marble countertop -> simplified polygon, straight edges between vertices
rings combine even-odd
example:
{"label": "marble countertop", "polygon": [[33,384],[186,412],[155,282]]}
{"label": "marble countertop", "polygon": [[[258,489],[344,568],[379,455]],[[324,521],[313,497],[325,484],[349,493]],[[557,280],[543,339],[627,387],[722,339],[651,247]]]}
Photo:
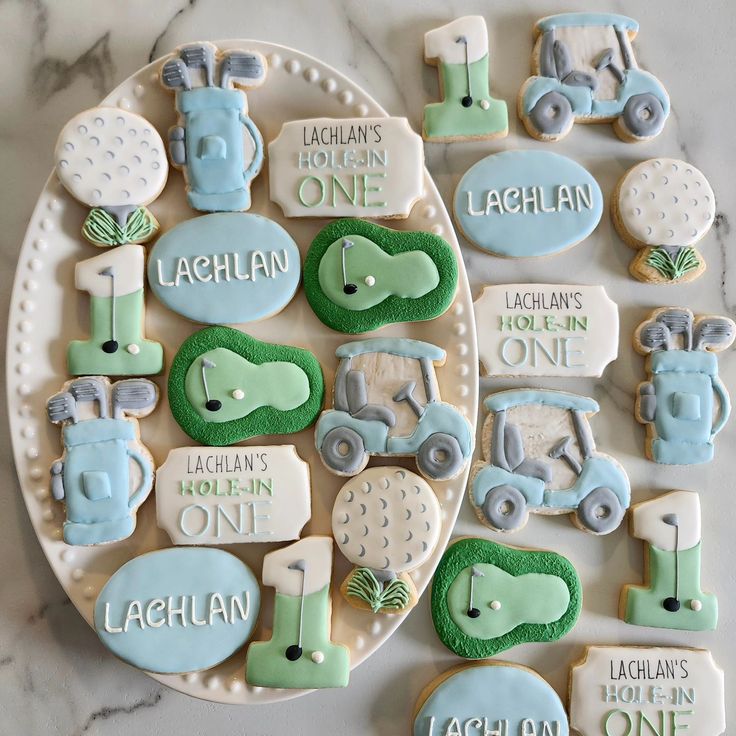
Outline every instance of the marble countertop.
{"label": "marble countertop", "polygon": [[[615,618],[619,586],[641,574],[641,545],[622,530],[589,544],[583,560],[575,556],[581,534],[564,519],[534,519],[511,543],[552,547],[574,559],[585,585],[585,621],[562,641],[549,645],[524,645],[501,656],[534,667],[565,697],[569,662],[579,658],[585,643],[655,643],[710,647],[731,682],[736,675],[734,540],[733,475],[729,468],[736,445],[736,421],[718,437],[715,463],[686,469],[653,465],[642,457],[644,432],[632,419],[633,391],[643,376],[643,362],[629,346],[629,335],[649,309],[670,303],[690,306],[698,312],[736,316],[736,263],[728,248],[733,240],[730,222],[736,222],[736,159],[731,138],[734,84],[736,17],[731,0],[714,0],[698,5],[656,0],[646,3],[622,0],[557,3],[405,0],[400,3],[323,0],[308,6],[296,0],[260,4],[249,0],[63,0],[6,0],[0,4],[0,76],[4,93],[0,166],[6,176],[0,208],[3,227],[0,237],[0,313],[6,313],[19,247],[36,198],[50,170],[56,133],[72,114],[91,106],[137,68],[186,41],[238,37],[273,41],[313,54],[356,80],[392,114],[406,116],[419,131],[423,104],[438,98],[436,71],[422,64],[422,33],[459,15],[484,14],[491,38],[491,89],[514,109],[517,90],[528,74],[532,24],[540,16],[573,9],[617,11],[635,16],[642,26],[635,47],[640,65],[661,78],[673,100],[673,113],[661,137],[637,146],[620,143],[608,126],[578,126],[562,144],[544,146],[530,139],[513,113],[509,138],[497,142],[426,146],[428,165],[446,201],[466,167],[488,153],[509,148],[538,147],[572,156],[588,167],[600,183],[607,200],[622,171],[642,159],[660,155],[686,158],[706,173],[719,199],[716,226],[701,244],[709,271],[694,284],[672,287],[647,286],[630,279],[627,269],[632,253],[615,235],[607,213],[591,239],[561,256],[540,261],[514,262],[491,257],[463,244],[465,261],[475,296],[483,283],[534,281],[603,283],[621,309],[621,356],[602,379],[532,383],[592,393],[603,407],[593,426],[600,446],[623,462],[631,476],[634,501],[674,487],[702,491],[705,542],[703,584],[720,595],[719,631],[695,635],[627,626]],[[109,655],[65,596],[36,542],[15,478],[7,426],[3,421],[0,475],[6,505],[0,519],[0,687],[1,733],[13,736],[144,733],[153,736],[172,734],[359,734],[391,736],[409,733],[413,703],[428,680],[460,661],[442,646],[433,633],[426,596],[387,644],[353,673],[348,690],[319,692],[293,701],[255,708],[212,705],[175,693]],[[486,534],[465,503],[456,529],[459,534]],[[720,360],[722,377],[736,392],[736,357],[732,351]],[[515,383],[483,379],[480,394]]]}

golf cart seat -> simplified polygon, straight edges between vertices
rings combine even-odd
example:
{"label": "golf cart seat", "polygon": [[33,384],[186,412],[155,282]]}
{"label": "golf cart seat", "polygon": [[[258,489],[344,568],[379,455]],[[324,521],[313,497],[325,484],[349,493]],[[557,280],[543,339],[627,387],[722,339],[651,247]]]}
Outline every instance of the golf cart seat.
{"label": "golf cart seat", "polygon": [[567,46],[563,41],[554,39],[554,31],[546,31],[543,44],[541,59],[541,71],[544,76],[556,78],[563,84],[573,86],[589,87],[593,93],[597,90],[598,83],[597,77],[587,72],[573,69],[571,55]]}
{"label": "golf cart seat", "polygon": [[519,428],[515,425],[507,422],[505,427],[504,438],[504,450],[507,462],[514,473],[536,478],[548,483],[552,478],[552,471],[549,465],[542,459],[530,458],[525,457],[522,434]]}
{"label": "golf cart seat", "polygon": [[368,403],[367,388],[365,376],[361,370],[350,370],[346,375],[346,392],[349,415],[363,421],[380,421],[390,428],[395,425],[396,417],[393,411],[388,407],[381,405]]}

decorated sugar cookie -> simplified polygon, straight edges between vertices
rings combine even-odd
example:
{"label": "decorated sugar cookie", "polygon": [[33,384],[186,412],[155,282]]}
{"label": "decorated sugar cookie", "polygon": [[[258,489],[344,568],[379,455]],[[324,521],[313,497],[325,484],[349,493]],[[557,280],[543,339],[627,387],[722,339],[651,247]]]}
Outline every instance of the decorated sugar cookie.
{"label": "decorated sugar cookie", "polygon": [[97,256],[78,262],[75,268],[75,285],[78,290],[88,292],[90,305],[90,338],[86,340],[72,340],[67,347],[67,365],[70,375],[103,374],[117,376],[136,376],[159,374],[163,369],[163,348],[160,343],[146,339],[143,334],[145,309],[144,290],[145,249],[142,245],[128,244],[104,252]]}
{"label": "decorated sugar cookie", "polygon": [[271,639],[251,644],[247,653],[245,678],[249,685],[293,689],[308,689],[346,687],[349,679],[350,655],[347,647],[330,641],[331,615],[330,588],[333,540],[324,536],[309,536],[285,548],[268,553],[263,560],[262,584],[276,588]]}
{"label": "decorated sugar cookie", "polygon": [[441,508],[430,485],[420,477],[402,468],[381,466],[366,469],[346,483],[337,495],[332,513],[332,531],[340,551],[355,567],[342,584],[341,592],[352,606],[376,613],[403,614],[415,605],[418,599],[417,591],[408,572],[420,566],[429,559],[437,544],[441,528]]}
{"label": "decorated sugar cookie", "polygon": [[462,177],[455,191],[453,205],[455,222],[468,240],[481,249],[499,256],[519,258],[553,255],[574,246],[592,233],[600,220],[603,208],[603,198],[599,185],[587,170],[571,159],[548,151],[529,150],[525,151],[507,151],[490,155],[474,164]]}
{"label": "decorated sugar cookie", "polygon": [[480,734],[491,736],[569,736],[568,719],[563,704],[554,689],[537,672],[518,664],[497,660],[487,662],[461,665],[445,672],[427,685],[420,695],[414,710],[412,736],[474,736]]}
{"label": "decorated sugar cookie", "polygon": [[316,447],[325,466],[338,475],[354,476],[365,467],[371,455],[388,456],[415,456],[419,472],[430,480],[445,480],[459,475],[469,460],[473,447],[473,439],[468,419],[455,407],[441,401],[434,366],[443,365],[446,356],[443,350],[432,344],[411,339],[394,337],[369,339],[346,343],[338,348],[336,355],[340,361],[334,381],[333,408],[323,412],[316,425],[315,436]]}
{"label": "decorated sugar cookie", "polygon": [[452,303],[457,288],[458,268],[455,254],[445,240],[432,233],[415,231],[407,232],[385,228],[363,220],[346,219],[331,223],[321,230],[313,241],[305,260],[304,271],[305,292],[310,305],[321,321],[332,329],[347,333],[361,333],[371,331],[391,323],[430,320],[444,313]]}
{"label": "decorated sugar cookie", "polygon": [[311,426],[321,409],[324,393],[324,384],[320,365],[312,353],[300,348],[263,342],[231,328],[218,326],[204,329],[191,335],[180,347],[171,366],[168,384],[169,405],[176,421],[191,438],[205,445],[224,446],[258,435],[290,434]]}
{"label": "decorated sugar cookie", "polygon": [[588,646],[581,662],[572,665],[570,679],[570,727],[582,736],[615,736],[626,734],[633,736],[648,736],[655,733],[670,736],[685,733],[701,736],[719,736],[726,730],[724,673],[716,664],[709,650],[680,647],[613,646]]}
{"label": "decorated sugar cookie", "polygon": [[160,225],[146,206],[158,197],[166,184],[168,167],[163,141],[153,125],[141,116],[116,107],[97,107],[79,113],[66,124],[59,135],[54,154],[56,174],[67,191],[79,201],[91,208],[82,228],[82,235],[95,246],[107,247],[130,243],[145,243],[155,237]]}
{"label": "decorated sugar cookie", "polygon": [[484,404],[489,413],[482,432],[483,459],[473,466],[469,488],[470,499],[481,521],[496,531],[513,532],[525,526],[529,513],[552,514],[573,513],[573,521],[579,528],[594,534],[608,534],[619,526],[630,503],[630,485],[625,471],[615,459],[596,450],[588,418],[599,411],[599,405],[593,399],[559,391],[540,389],[515,389],[492,394],[485,399]]}
{"label": "decorated sugar cookie", "polygon": [[600,376],[607,365],[617,357],[619,326],[618,307],[607,295],[603,286],[548,284],[510,284],[485,287],[474,305],[478,335],[480,361],[487,374],[493,376]]}
{"label": "decorated sugar cookie", "polygon": [[626,243],[640,251],[629,267],[632,275],[641,281],[653,283],[674,283],[691,281],[699,277],[706,269],[705,261],[694,246],[708,233],[715,220],[715,196],[709,183],[700,171],[687,162],[669,158],[647,160],[633,167],[621,178],[611,199],[612,219],[619,234]]}
{"label": "decorated sugar cookie", "polygon": [[268,144],[270,199],[280,205],[286,217],[343,217],[406,218],[424,191],[424,157],[422,140],[411,128],[406,118],[321,118],[287,121],[276,138]]}
{"label": "decorated sugar cookie", "polygon": [[486,658],[524,642],[547,642],[559,639],[569,632],[577,621],[582,605],[582,586],[574,567],[567,559],[553,552],[512,548],[479,538],[463,538],[452,543],[443,556],[433,578],[431,603],[432,617],[436,632],[444,644],[457,655],[471,659]]}
{"label": "decorated sugar cookie", "polygon": [[289,234],[276,222],[256,214],[227,212],[200,216],[180,223],[162,235],[152,249],[148,262],[148,281],[151,289],[160,301],[174,312],[194,321],[209,324],[240,324],[265,319],[281,311],[292,299],[299,285],[301,264],[298,247]]}
{"label": "decorated sugar cookie", "polygon": [[701,558],[701,519],[699,495],[695,492],[674,491],[632,506],[630,518],[631,535],[646,541],[645,582],[644,586],[629,584],[622,589],[620,604],[620,615],[628,624],[697,631],[716,629],[718,614],[717,598],[712,594],[703,592],[700,588]]}
{"label": "decorated sugar cookie", "polygon": [[248,105],[245,90],[260,86],[265,80],[267,72],[266,59],[258,52],[235,49],[222,52],[210,42],[198,42],[180,47],[161,68],[160,77],[164,87],[175,92],[178,123],[169,130],[169,152],[172,164],[183,171],[187,185],[187,199],[192,208],[206,212],[248,210],[251,205],[250,185],[263,165],[263,140],[257,127],[248,115]]}
{"label": "decorated sugar cookie", "polygon": [[158,526],[166,531],[174,544],[216,545],[255,542],[277,542],[298,539],[302,529],[311,517],[310,484],[309,466],[298,454],[293,444],[223,448],[183,447],[170,450],[165,462],[157,469],[155,494]]}
{"label": "decorated sugar cookie", "polygon": [[576,12],[544,17],[536,23],[534,29],[535,44],[532,56],[532,77],[526,80],[518,95],[518,113],[530,136],[545,141],[558,141],[569,133],[575,122],[598,123],[612,122],[616,133],[624,142],[644,141],[656,137],[662,130],[670,111],[670,102],[667,92],[657,78],[638,67],[631,42],[638,32],[639,23],[623,15],[593,12]]}
{"label": "decorated sugar cookie", "polygon": [[235,556],[221,550],[204,548],[170,548],[155,551],[133,558],[114,573],[98,595],[94,610],[94,627],[104,645],[121,659],[146,671],[169,674],[194,672],[211,668],[237,652],[250,638],[258,618],[260,603],[260,591],[257,579],[248,566]]}
{"label": "decorated sugar cookie", "polygon": [[736,338],[736,325],[730,318],[707,315],[695,317],[689,309],[677,307],[666,307],[655,310],[636,330],[633,339],[634,349],[647,357],[646,370],[650,378],[638,385],[634,417],[647,428],[646,455],[652,461],[663,464],[690,465],[711,461],[714,453],[714,440],[729,418],[731,407],[729,395],[718,375],[717,353],[727,349]]}
{"label": "decorated sugar cookie", "polygon": [[425,105],[422,134],[426,141],[449,142],[459,140],[486,139],[505,137],[508,132],[508,115],[506,103],[491,96],[489,82],[489,48],[487,27],[483,16],[464,16],[426,33],[424,37],[424,57],[426,63],[438,67],[441,102]]}
{"label": "decorated sugar cookie", "polygon": [[52,498],[64,502],[66,514],[63,530],[64,541],[71,545],[97,545],[128,538],[135,530],[137,509],[147,498],[153,486],[154,464],[150,454],[140,441],[137,420],[153,412],[158,400],[158,388],[150,380],[138,378],[122,380],[112,384],[106,377],[83,377],[68,382],[46,404],[48,418],[52,423],[61,425],[64,454],[50,466]]}

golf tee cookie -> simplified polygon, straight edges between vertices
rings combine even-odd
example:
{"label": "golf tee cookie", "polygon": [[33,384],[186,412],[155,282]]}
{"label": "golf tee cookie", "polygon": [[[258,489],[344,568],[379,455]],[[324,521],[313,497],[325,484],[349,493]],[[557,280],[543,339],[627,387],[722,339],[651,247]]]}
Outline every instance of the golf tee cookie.
{"label": "golf tee cookie", "polygon": [[647,356],[646,367],[650,379],[639,384],[636,397],[635,414],[636,420],[647,426],[646,456],[656,463],[682,465],[698,464],[710,461],[714,453],[714,438],[727,422],[731,409],[729,394],[718,375],[717,353],[729,348],[736,336],[736,324],[729,318],[717,316],[694,316],[691,310],[679,307],[664,307],[656,310],[636,329],[633,340],[634,348],[641,354]]}
{"label": "golf tee cookie", "polygon": [[63,527],[63,539],[69,545],[98,545],[125,539],[133,533],[136,525],[136,512],[152,490],[154,478],[154,463],[150,454],[140,441],[137,419],[147,416],[154,410],[158,400],[158,389],[150,380],[138,378],[123,380],[113,384],[105,377],[83,377],[65,383],[61,390],[47,401],[46,408],[49,421],[62,427],[63,456],[52,463],[50,483],[52,498],[65,504],[66,518]]}
{"label": "golf tee cookie", "polygon": [[82,235],[94,245],[106,247],[132,243],[145,243],[154,238],[160,226],[146,206],[158,197],[166,184],[168,168],[163,141],[153,125],[141,116],[117,107],[96,107],[78,114],[67,123],[59,135],[54,154],[56,174],[64,187],[73,197],[91,209],[82,227]]}
{"label": "golf tee cookie", "polygon": [[331,615],[330,585],[333,541],[329,536],[309,536],[292,545],[268,553],[264,558],[262,577],[263,585],[276,588],[271,639],[252,643],[247,651],[245,679],[250,685],[276,688],[309,689],[347,687],[350,668],[350,657],[348,648],[330,641]]}
{"label": "golf tee cookie", "polygon": [[462,140],[487,139],[505,137],[508,132],[508,115],[506,103],[491,96],[489,82],[489,48],[487,27],[483,16],[464,16],[426,33],[424,37],[424,57],[426,63],[438,68],[441,102],[428,104],[424,109],[422,136],[427,141],[448,142]]}
{"label": "golf tee cookie", "polygon": [[640,281],[659,284],[687,282],[697,278],[705,271],[706,263],[695,246],[709,231],[715,220],[715,196],[709,183],[700,171],[687,162],[669,158],[647,160],[633,167],[621,178],[611,199],[611,210],[613,222],[621,238],[629,245],[640,251],[630,265],[630,273]]}
{"label": "golf tee cookie", "polygon": [[179,47],[169,60],[162,65],[160,75],[162,86],[175,92],[178,123],[169,130],[169,154],[173,166],[182,170],[187,183],[187,200],[193,209],[210,212],[248,210],[251,205],[250,185],[263,165],[263,142],[260,132],[248,114],[248,103],[244,90],[262,86],[267,74],[266,60],[259,52],[233,49],[222,52],[210,42],[199,42]]}
{"label": "golf tee cookie", "polygon": [[348,481],[338,493],[332,512],[332,531],[340,551],[355,567],[342,584],[341,593],[352,606],[375,613],[399,614],[407,612],[416,604],[418,597],[414,583],[408,573],[426,562],[438,543],[441,527],[441,508],[430,485],[420,477],[402,468],[381,466],[367,469]]}
{"label": "golf tee cookie", "polygon": [[687,491],[673,491],[633,506],[630,513],[630,530],[632,536],[643,540],[646,544],[644,585],[627,584],[621,591],[619,616],[627,623],[644,626],[695,631],[715,630],[718,617],[717,597],[700,589],[701,560],[701,515],[699,494]]}
{"label": "golf tee cookie", "polygon": [[576,623],[582,607],[582,585],[573,565],[565,558],[553,552],[508,547],[481,538],[462,538],[449,545],[436,570],[432,581],[431,612],[435,629],[441,641],[458,656],[473,659],[486,658],[524,642],[548,642],[558,640],[570,631]]}
{"label": "golf tee cookie", "polygon": [[629,142],[645,141],[657,136],[662,130],[670,111],[669,97],[661,83],[656,77],[638,67],[631,42],[640,26],[634,19],[611,13],[579,12],[548,16],[538,21],[534,28],[535,43],[532,56],[532,77],[526,80],[519,93],[517,104],[518,113],[529,135],[542,141],[556,141],[566,137],[575,122],[596,123],[613,122],[614,131],[623,140]]}

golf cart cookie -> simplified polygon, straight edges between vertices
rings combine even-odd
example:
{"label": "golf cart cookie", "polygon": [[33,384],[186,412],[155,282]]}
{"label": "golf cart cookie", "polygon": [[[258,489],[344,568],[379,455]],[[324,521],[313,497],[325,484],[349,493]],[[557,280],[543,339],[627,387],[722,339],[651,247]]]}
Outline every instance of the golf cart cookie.
{"label": "golf cart cookie", "polygon": [[708,315],[695,317],[689,309],[677,307],[666,307],[655,310],[635,331],[633,342],[635,350],[646,357],[646,370],[651,378],[639,384],[635,406],[635,418],[646,426],[647,434],[645,449],[648,459],[661,464],[688,465],[709,462],[714,455],[714,438],[726,424],[731,410],[729,395],[718,375],[717,353],[729,348],[736,336],[736,324],[729,318]]}
{"label": "golf cart cookie", "polygon": [[145,309],[144,284],[145,250],[142,245],[127,244],[106,251],[95,257],[78,262],[75,267],[75,288],[89,294],[89,321],[91,334],[89,340],[72,340],[67,347],[67,366],[71,375],[103,374],[117,376],[138,376],[159,374],[164,368],[163,348],[160,343],[146,339],[143,334]]}
{"label": "golf cart cookie", "polygon": [[333,540],[326,536],[309,536],[289,546],[270,552],[263,558],[262,583],[275,588],[272,636],[268,641],[253,642],[247,651],[245,678],[250,685],[275,688],[310,689],[347,687],[349,678],[351,656],[347,647],[330,641],[331,617],[331,603],[330,592]]}
{"label": "golf cart cookie", "polygon": [[582,12],[548,16],[538,21],[534,28],[535,44],[532,57],[532,75],[523,85],[518,96],[518,113],[529,135],[540,140],[555,141],[567,136],[575,122],[598,123],[612,122],[616,133],[623,141],[632,142],[650,140],[661,132],[670,111],[670,102],[666,90],[654,76],[638,67],[631,43],[640,28],[636,20],[617,14]]}
{"label": "golf cart cookie", "polygon": [[441,674],[425,687],[418,699],[413,716],[412,736],[454,736],[482,734],[489,736],[569,736],[568,718],[564,706],[555,690],[536,672],[522,665],[498,660],[479,663],[463,664]]}
{"label": "golf cart cookie", "polygon": [[299,348],[262,342],[228,326],[208,327],[193,334],[182,344],[172,363],[168,384],[169,405],[176,421],[189,436],[201,444],[219,446],[229,445],[254,436],[295,433],[311,425],[318,416],[324,397],[324,384],[320,365],[312,352]]}
{"label": "golf cart cookie", "polygon": [[54,154],[56,174],[64,188],[77,200],[91,208],[82,228],[82,235],[95,246],[107,247],[130,243],[145,243],[155,237],[160,225],[146,206],[158,197],[167,182],[168,166],[163,141],[153,125],[141,116],[117,107],[96,107],[78,114],[65,125],[58,138]]}
{"label": "golf cart cookie", "polygon": [[516,389],[492,394],[483,403],[489,413],[482,432],[482,450],[484,459],[473,466],[469,488],[470,500],[480,520],[495,531],[512,532],[525,526],[529,513],[553,514],[574,513],[573,522],[581,529],[597,535],[608,534],[619,526],[630,503],[630,485],[625,471],[615,459],[596,450],[588,418],[599,411],[599,405],[593,399],[559,391],[538,389]]}
{"label": "golf cart cookie", "polygon": [[158,388],[150,380],[139,378],[122,380],[112,384],[106,377],[83,377],[68,382],[46,404],[48,418],[52,423],[61,425],[64,454],[50,466],[52,498],[65,503],[66,517],[63,527],[63,539],[69,545],[95,545],[113,542],[129,537],[135,529],[137,509],[147,498],[153,486],[154,464],[150,454],[140,441],[137,419],[147,416],[154,410],[158,400]]}
{"label": "golf cart cookie", "polygon": [[441,529],[441,510],[438,500],[429,484],[417,475],[399,467],[370,467],[347,482],[337,495],[332,513],[332,530],[341,552],[355,567],[342,584],[341,592],[351,606],[376,613],[398,614],[409,611],[418,601],[417,589],[408,573],[426,562],[432,554],[438,542]]}
{"label": "golf cart cookie", "polygon": [[512,548],[479,538],[462,538],[449,545],[435,572],[432,583],[431,610],[435,629],[442,642],[458,656],[473,659],[487,658],[522,643],[555,641],[566,635],[576,623],[582,606],[582,586],[574,567],[567,559],[553,552]]}
{"label": "golf cart cookie", "polygon": [[361,333],[371,331],[391,323],[430,320],[442,315],[451,305],[457,288],[458,268],[455,254],[445,240],[432,233],[415,231],[409,232],[397,231],[357,219],[344,219],[331,223],[320,231],[310,246],[304,265],[305,292],[311,307],[320,320],[330,328],[345,333]]}
{"label": "golf cart cookie", "polygon": [[333,408],[323,412],[316,425],[315,436],[316,447],[325,466],[338,475],[351,476],[360,472],[366,465],[370,456],[415,456],[419,473],[431,480],[447,480],[460,474],[469,460],[474,445],[469,420],[455,407],[441,401],[434,366],[443,365],[446,351],[432,344],[411,339],[394,337],[369,339],[347,343],[337,348],[336,355],[340,360],[334,382]]}
{"label": "golf cart cookie", "polygon": [[177,125],[169,129],[169,154],[173,166],[182,170],[187,184],[187,200],[193,209],[210,212],[248,210],[251,205],[250,185],[263,165],[263,141],[260,133],[248,114],[248,103],[244,90],[260,86],[265,80],[267,72],[266,59],[258,52],[232,49],[222,52],[211,43],[199,42],[181,46],[161,68],[160,78],[164,87],[176,92],[176,107],[179,117]]}
{"label": "golf cart cookie", "polygon": [[643,736],[655,733],[670,736],[684,732],[701,736],[720,736],[726,729],[724,672],[715,664],[710,650],[683,647],[623,646],[588,646],[581,661],[574,664],[570,672],[570,727],[581,736],[611,736],[615,735]]}
{"label": "golf cart cookie", "polygon": [[425,105],[422,134],[426,141],[447,142],[462,140],[475,140],[505,137],[508,133],[508,115],[506,102],[491,97],[489,83],[489,49],[487,28],[483,16],[464,16],[426,33],[424,37],[424,57],[426,63],[438,67],[441,102]]}
{"label": "golf cart cookie", "polygon": [[619,615],[627,623],[644,626],[695,631],[715,630],[718,617],[718,605],[715,595],[703,592],[700,587],[701,561],[701,515],[699,494],[687,491],[673,491],[633,506],[630,513],[630,534],[646,542],[645,585],[625,584],[621,594]]}
{"label": "golf cart cookie", "polygon": [[621,178],[611,199],[611,209],[613,222],[621,238],[629,245],[640,251],[630,265],[630,273],[640,281],[659,284],[687,282],[698,278],[706,269],[705,261],[694,246],[708,233],[715,220],[715,196],[710,185],[701,172],[689,163],[677,159],[664,158],[647,160],[633,167]]}

